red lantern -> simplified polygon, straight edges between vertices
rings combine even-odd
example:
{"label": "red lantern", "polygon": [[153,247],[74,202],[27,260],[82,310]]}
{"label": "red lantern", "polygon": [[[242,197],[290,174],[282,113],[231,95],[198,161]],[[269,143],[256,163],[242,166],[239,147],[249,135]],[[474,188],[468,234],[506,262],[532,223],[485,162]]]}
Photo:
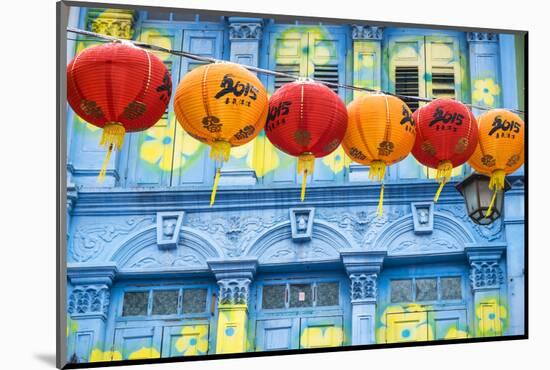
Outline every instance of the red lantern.
{"label": "red lantern", "polygon": [[436,180],[441,184],[434,198],[434,202],[437,202],[440,193],[445,183],[450,180],[453,168],[459,166],[467,161],[473,153],[478,143],[478,129],[475,117],[465,105],[455,100],[446,98],[439,98],[416,110],[413,115],[417,133],[412,153],[421,164],[437,170]]}
{"label": "red lantern", "polygon": [[84,120],[104,130],[99,144],[108,149],[107,155],[99,175],[100,182],[104,179],[106,169],[112,151],[122,148],[125,133],[146,130],[155,124],[164,113],[170,100],[172,86],[171,77],[166,67],[160,59],[146,50],[136,47],[129,43],[112,42],[88,48],[76,56],[67,67],[67,99],[72,109]]}
{"label": "red lantern", "polygon": [[269,111],[265,129],[266,135],[273,145],[287,154],[298,157],[297,172],[303,174],[301,201],[304,199],[307,175],[313,173],[315,158],[326,156],[335,150],[340,144],[345,134],[347,126],[347,109],[336,93],[323,84],[307,80],[301,80],[284,85],[273,94],[269,102]]}

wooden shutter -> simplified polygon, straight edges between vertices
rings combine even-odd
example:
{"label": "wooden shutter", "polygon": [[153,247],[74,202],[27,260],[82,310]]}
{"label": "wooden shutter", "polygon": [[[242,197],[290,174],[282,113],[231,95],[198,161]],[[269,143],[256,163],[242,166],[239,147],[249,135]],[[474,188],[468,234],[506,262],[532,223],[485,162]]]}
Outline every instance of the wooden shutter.
{"label": "wooden shutter", "polygon": [[461,79],[460,70],[460,54],[458,40],[453,37],[425,37],[426,71],[429,77],[425,80],[427,96],[435,98],[442,97],[454,98],[459,100],[461,99],[460,88]]}
{"label": "wooden shutter", "polygon": [[[426,88],[424,81],[425,69],[425,62],[424,37],[404,36],[390,38],[389,43],[389,73],[390,77],[389,86],[390,91],[400,95],[417,96],[425,96]],[[413,111],[418,108],[419,104],[417,100],[403,99]]]}
{"label": "wooden shutter", "polygon": [[[326,65],[315,65],[314,67],[313,78],[317,80],[338,84],[339,82],[339,73],[337,64],[328,64]],[[334,86],[327,86],[337,94],[339,93],[339,88]]]}
{"label": "wooden shutter", "polygon": [[[419,96],[420,91],[419,74],[419,66],[395,66],[395,93],[399,95],[412,96]],[[402,98],[406,103],[412,111],[416,110],[419,105],[417,100],[412,99]]]}
{"label": "wooden shutter", "polygon": [[455,75],[453,66],[444,67],[432,67],[432,95],[437,98],[456,98],[455,85]]}
{"label": "wooden shutter", "polygon": [[[300,64],[276,64],[275,71],[295,76],[300,76]],[[274,90],[276,90],[283,86],[284,84],[289,83],[295,81],[295,78],[280,76],[276,75],[274,79]]]}

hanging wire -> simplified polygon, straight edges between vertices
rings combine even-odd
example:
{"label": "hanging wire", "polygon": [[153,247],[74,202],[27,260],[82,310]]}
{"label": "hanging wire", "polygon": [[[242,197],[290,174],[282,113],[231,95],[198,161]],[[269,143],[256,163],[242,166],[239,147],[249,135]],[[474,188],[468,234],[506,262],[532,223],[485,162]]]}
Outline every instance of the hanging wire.
{"label": "hanging wire", "polygon": [[[116,42],[130,43],[138,47],[155,51],[167,53],[174,55],[179,56],[198,61],[209,63],[235,63],[224,60],[202,56],[187,52],[175,50],[139,41],[122,39],[115,37],[75,28],[68,27],[67,31],[73,33]],[[413,100],[423,102],[430,102],[436,99],[422,97],[398,94],[376,89],[369,88],[331,82],[309,78],[307,79],[320,83],[329,87],[336,87],[350,90],[359,91],[389,95],[397,97],[403,100]],[[303,77],[248,65],[240,64],[243,67],[251,71],[263,74],[289,78],[297,80],[303,79]],[[492,108],[466,103],[462,103],[470,107],[481,110],[491,110]],[[507,109],[510,111],[520,114],[524,114],[524,111],[515,109]]]}

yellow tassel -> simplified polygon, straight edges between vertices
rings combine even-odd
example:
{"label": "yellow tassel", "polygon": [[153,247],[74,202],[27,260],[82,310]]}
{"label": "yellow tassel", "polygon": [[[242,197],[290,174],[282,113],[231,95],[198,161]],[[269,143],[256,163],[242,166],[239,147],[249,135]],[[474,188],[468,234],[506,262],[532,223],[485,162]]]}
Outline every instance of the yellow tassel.
{"label": "yellow tassel", "polygon": [[376,161],[372,161],[369,165],[369,179],[374,180],[378,180],[382,181],[384,179],[385,175],[386,166],[385,162],[378,160],[374,160]]}
{"label": "yellow tassel", "polygon": [[215,199],[218,185],[220,174],[220,168],[218,168],[215,175],[213,187],[211,195],[210,206],[211,207],[213,206]]}
{"label": "yellow tassel", "polygon": [[503,190],[505,186],[505,176],[506,174],[504,170],[497,170],[493,171],[490,177],[489,188],[493,190],[497,189],[498,190]]}
{"label": "yellow tassel", "polygon": [[379,198],[379,202],[377,210],[379,218],[380,217],[382,217],[383,213],[383,207],[384,189],[384,184],[382,184],[381,187]]}
{"label": "yellow tassel", "polygon": [[451,162],[447,160],[440,162],[437,168],[436,181],[440,183],[440,185],[434,197],[434,204],[438,201],[440,195],[445,184],[451,179],[453,167]]}
{"label": "yellow tassel", "polygon": [[491,173],[490,181],[488,187],[492,190],[494,190],[494,193],[486,214],[484,218],[488,218],[491,214],[498,192],[504,189],[505,185],[505,176],[506,174],[504,170],[496,170]]}
{"label": "yellow tassel", "polygon": [[303,172],[302,184],[301,193],[301,201],[303,202],[305,197],[305,193],[307,180],[307,174],[308,174],[307,170]]}
{"label": "yellow tassel", "polygon": [[216,161],[223,162],[225,162],[229,160],[231,148],[231,144],[229,142],[220,140],[218,141],[214,141],[211,145],[210,158]]}
{"label": "yellow tassel", "polygon": [[446,182],[444,181],[442,182],[441,182],[437,191],[434,197],[434,202],[435,204],[438,200],[444,186]]}
{"label": "yellow tassel", "polygon": [[301,197],[301,201],[303,202],[305,198],[305,193],[307,181],[307,177],[308,173],[313,173],[314,169],[315,160],[315,156],[311,153],[303,153],[298,157],[297,172],[303,174],[302,182]]}
{"label": "yellow tassel", "polygon": [[106,173],[107,167],[109,163],[112,151],[121,149],[124,141],[125,129],[122,125],[116,122],[110,122],[104,125],[102,136],[100,140],[100,146],[107,148],[107,152],[106,157],[100,170],[98,177],[98,182],[103,183]]}
{"label": "yellow tassel", "polygon": [[491,214],[492,213],[492,209],[494,205],[498,191],[499,190],[495,190],[491,201],[486,214],[484,218],[488,218]]}

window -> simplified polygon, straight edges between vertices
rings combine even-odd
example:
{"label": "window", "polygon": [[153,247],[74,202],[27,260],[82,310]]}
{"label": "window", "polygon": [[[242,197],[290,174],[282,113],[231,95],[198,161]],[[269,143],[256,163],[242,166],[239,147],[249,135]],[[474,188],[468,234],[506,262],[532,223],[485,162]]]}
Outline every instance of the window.
{"label": "window", "polygon": [[[278,72],[285,73],[294,76],[300,76],[300,66],[297,64],[277,64],[275,70]],[[295,81],[295,79],[288,77],[276,75],[275,77],[274,88],[278,89],[286,83],[290,83]]]}
{"label": "window", "polygon": [[[269,38],[266,48],[268,53],[265,68],[302,78],[308,78],[333,84],[344,84],[346,80],[346,70],[347,34],[344,28],[329,28],[322,26],[311,26],[295,25],[297,26],[277,27],[271,32],[266,32]],[[274,150],[271,144],[262,145],[265,154],[259,160],[265,163],[262,176],[257,176],[259,183],[268,184],[301,184],[302,177],[296,170],[296,159],[288,154]],[[315,184],[322,184],[344,182],[348,167],[342,165],[344,156],[341,148],[324,158],[316,160],[313,176],[308,178],[308,183]],[[266,86],[270,95],[285,84],[295,81],[295,78],[282,76],[268,76]],[[334,86],[325,85],[341,97],[344,102],[347,97],[351,97],[351,92]],[[272,165],[274,158],[278,158],[277,165]]]}
{"label": "window", "polygon": [[316,291],[316,300],[317,306],[335,306],[339,304],[339,284],[335,282],[331,282],[329,283],[318,283]]}
{"label": "window", "polygon": [[455,79],[454,68],[453,66],[437,67],[433,66],[432,69],[432,93],[434,97],[456,98],[455,85]]}
{"label": "window", "polygon": [[416,301],[430,301],[437,300],[437,279],[433,278],[428,278],[426,279],[416,279],[415,284],[416,282]]}
{"label": "window", "polygon": [[262,302],[262,308],[267,309],[277,309],[285,307],[286,293],[286,285],[267,285],[263,287]]}
{"label": "window", "polygon": [[183,314],[198,313],[204,312],[206,311],[207,289],[184,289],[183,292]]}
{"label": "window", "polygon": [[267,284],[262,287],[262,292],[261,305],[262,309],[306,308],[309,307],[325,307],[338,306],[340,303],[340,284],[337,282],[305,282],[303,283]]}
{"label": "window", "polygon": [[[450,98],[461,99],[461,72],[459,38],[447,36],[390,36],[387,47],[389,62],[390,90],[399,95],[424,97],[429,98]],[[435,179],[437,171],[421,165],[411,156],[399,166],[404,169],[401,175],[407,178],[424,178]],[[413,112],[425,103],[416,101],[412,99],[402,98]],[[464,166],[459,166],[453,170],[452,176],[461,176],[464,172]]]}
{"label": "window", "polygon": [[441,299],[445,300],[462,299],[461,284],[461,277],[446,277],[441,279]]}
{"label": "window", "polygon": [[[395,93],[399,95],[412,96],[419,96],[419,72],[417,66],[395,66]],[[402,100],[406,103],[413,112],[417,109],[419,105],[417,100],[404,98]]]}
{"label": "window", "polygon": [[[317,80],[331,83],[338,84],[339,82],[338,69],[338,64],[329,64],[325,65],[315,65],[314,68],[313,78]],[[338,95],[339,89],[337,86],[327,86],[332,90]]]}
{"label": "window", "polygon": [[152,315],[164,315],[177,314],[179,290],[168,290],[164,291],[162,290],[153,291],[153,300]]}
{"label": "window", "polygon": [[311,284],[290,284],[290,298],[289,307],[308,307],[312,306],[313,299],[312,296],[312,288]]}
{"label": "window", "polygon": [[400,302],[413,301],[412,286],[412,279],[408,279],[404,280],[391,280],[391,303]]}
{"label": "window", "polygon": [[459,275],[452,277],[438,277],[402,279],[394,279],[390,281],[390,299],[391,303],[411,302],[426,302],[442,300],[462,300],[462,279]]}
{"label": "window", "polygon": [[142,316],[147,315],[148,308],[148,304],[149,292],[127,292],[124,296],[123,312],[121,316]]}
{"label": "window", "polygon": [[187,288],[171,289],[159,288],[141,291],[128,291],[124,293],[122,312],[122,317],[181,315],[207,313],[207,303],[208,289],[204,288]]}

